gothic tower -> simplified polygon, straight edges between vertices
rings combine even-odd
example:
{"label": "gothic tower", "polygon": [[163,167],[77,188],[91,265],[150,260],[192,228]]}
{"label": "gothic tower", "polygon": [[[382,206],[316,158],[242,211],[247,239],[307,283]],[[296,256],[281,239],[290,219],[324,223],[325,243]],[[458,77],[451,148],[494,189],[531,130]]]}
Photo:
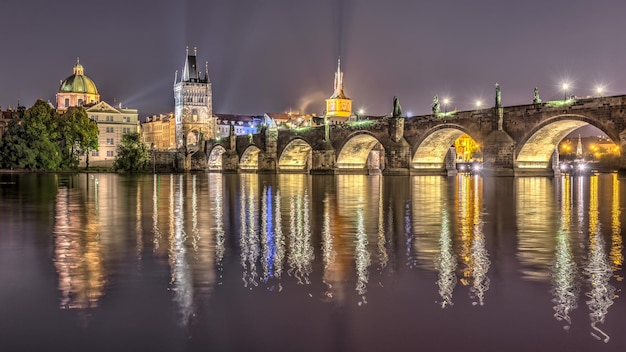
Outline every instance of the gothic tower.
{"label": "gothic tower", "polygon": [[208,62],[206,63],[204,75],[198,70],[196,57],[197,49],[195,48],[192,56],[187,47],[186,54],[186,58],[180,79],[178,82],[178,70],[176,73],[174,85],[176,136],[177,147],[184,147],[188,151],[197,150],[200,146],[202,141],[215,137],[215,121],[212,110],[212,90],[208,72]]}

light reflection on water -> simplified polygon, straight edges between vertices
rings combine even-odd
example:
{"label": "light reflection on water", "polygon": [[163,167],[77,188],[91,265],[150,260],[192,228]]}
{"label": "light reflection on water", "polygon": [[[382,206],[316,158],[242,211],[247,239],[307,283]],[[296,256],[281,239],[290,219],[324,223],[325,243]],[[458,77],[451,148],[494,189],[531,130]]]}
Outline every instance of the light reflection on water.
{"label": "light reflection on water", "polygon": [[[514,198],[487,203],[486,184],[500,181],[463,174],[456,177],[422,176],[387,178],[383,176],[231,175],[212,174],[123,176],[109,174],[75,175],[75,181],[60,185],[52,201],[54,227],[50,234],[59,307],[91,312],[102,309],[102,302],[120,291],[119,277],[130,271],[139,275],[167,273],[166,288],[179,325],[190,326],[207,316],[202,307],[223,304],[226,295],[243,299],[238,290],[253,292],[244,299],[254,302],[263,293],[291,303],[304,304],[312,299],[330,307],[353,307],[369,314],[402,304],[409,310],[430,312],[425,321],[438,321],[428,306],[434,306],[438,314],[467,314],[466,306],[481,315],[506,309],[503,287],[514,286],[534,298],[512,304],[526,306],[537,318],[544,315],[552,322],[573,334],[584,324],[586,337],[614,344],[617,322],[626,317],[615,306],[624,307],[619,296],[623,287],[623,242],[620,180],[614,174],[579,178],[517,178],[512,181]],[[501,219],[489,215],[505,211],[513,220],[513,232],[501,232]],[[403,294],[421,297],[408,302],[401,299]]]}

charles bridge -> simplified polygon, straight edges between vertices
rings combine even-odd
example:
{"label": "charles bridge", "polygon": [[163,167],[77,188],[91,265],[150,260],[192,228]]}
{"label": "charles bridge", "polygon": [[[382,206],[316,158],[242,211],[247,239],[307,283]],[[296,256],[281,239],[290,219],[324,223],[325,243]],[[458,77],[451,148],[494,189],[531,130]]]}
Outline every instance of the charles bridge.
{"label": "charles bridge", "polygon": [[483,157],[483,173],[492,176],[554,175],[558,172],[558,143],[571,132],[584,125],[592,125],[604,132],[620,149],[620,173],[626,172],[626,95],[606,97],[579,98],[562,101],[505,107],[495,107],[450,113],[408,117],[397,116],[375,117],[362,117],[358,121],[297,129],[278,129],[274,126],[265,126],[259,134],[244,136],[231,135],[225,138],[206,141],[203,149],[191,155],[191,169],[230,173],[236,172],[282,173],[287,172],[335,174],[366,173],[401,174],[454,174],[456,170],[453,142],[463,134],[467,134],[478,143]]}

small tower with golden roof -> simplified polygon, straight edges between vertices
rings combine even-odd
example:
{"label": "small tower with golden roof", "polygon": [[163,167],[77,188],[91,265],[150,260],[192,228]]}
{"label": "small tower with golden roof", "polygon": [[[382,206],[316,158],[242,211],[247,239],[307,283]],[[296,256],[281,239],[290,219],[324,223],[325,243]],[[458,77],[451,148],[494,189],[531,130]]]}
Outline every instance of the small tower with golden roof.
{"label": "small tower with golden roof", "polygon": [[334,92],[332,96],[328,99],[326,99],[326,116],[331,117],[342,117],[346,119],[346,120],[352,116],[352,100],[346,96],[344,92],[343,73],[341,70],[341,62],[339,57],[338,62],[337,70],[335,74],[334,85]]}

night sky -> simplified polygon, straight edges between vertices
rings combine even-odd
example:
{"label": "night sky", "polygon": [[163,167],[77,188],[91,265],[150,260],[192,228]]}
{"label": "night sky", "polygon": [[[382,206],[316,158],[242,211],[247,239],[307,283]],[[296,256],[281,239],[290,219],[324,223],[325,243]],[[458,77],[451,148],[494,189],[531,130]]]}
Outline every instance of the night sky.
{"label": "night sky", "polygon": [[173,111],[173,74],[183,66],[186,45],[197,48],[199,63],[209,62],[215,113],[258,114],[291,110],[322,114],[324,100],[332,94],[333,79],[338,56],[342,58],[346,94],[354,100],[354,110],[363,108],[370,116],[391,113],[393,96],[397,95],[406,114],[429,114],[433,95],[451,98],[449,109],[470,110],[478,97],[491,106],[496,82],[502,86],[502,101],[505,106],[531,103],[536,85],[543,100],[563,99],[560,83],[568,79],[573,87],[570,93],[579,96],[591,95],[596,84],[606,84],[606,95],[626,94],[625,2],[614,0],[583,1],[579,0],[558,1],[538,0],[513,1],[317,0],[185,0],[107,0],[1,0],[2,29],[0,35],[3,50],[0,80],[0,105],[5,109],[20,102],[29,108],[38,97],[54,102],[60,81],[70,75],[78,56],[85,69],[85,74],[94,80],[104,101],[139,109],[140,118],[153,114]]}

